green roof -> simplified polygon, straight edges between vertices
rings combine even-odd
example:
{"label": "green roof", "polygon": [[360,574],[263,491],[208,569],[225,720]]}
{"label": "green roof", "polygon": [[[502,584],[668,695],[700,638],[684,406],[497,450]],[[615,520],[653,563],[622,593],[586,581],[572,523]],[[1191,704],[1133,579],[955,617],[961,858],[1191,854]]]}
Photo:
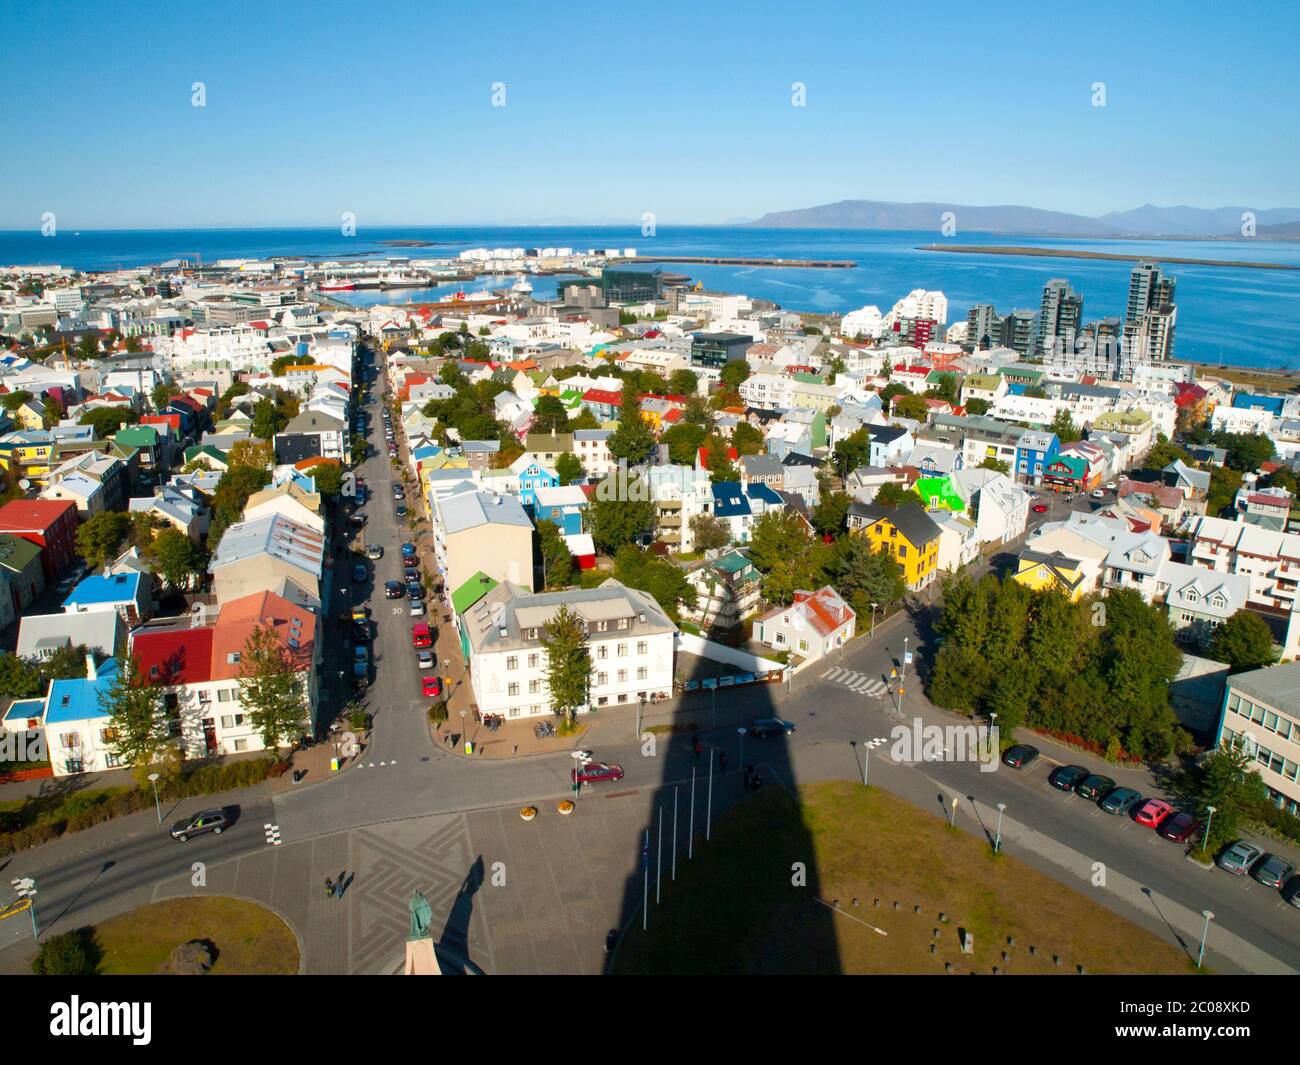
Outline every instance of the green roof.
{"label": "green roof", "polygon": [[452,593],[452,600],[453,608],[457,614],[463,614],[482,598],[498,586],[498,582],[479,571],[466,581]]}
{"label": "green roof", "polygon": [[158,439],[158,431],[154,426],[150,425],[124,427],[115,434],[114,441],[121,445],[138,448],[156,446]]}
{"label": "green roof", "polygon": [[733,551],[719,559],[714,564],[715,568],[733,574],[740,572],[751,565],[751,560],[739,552]]}
{"label": "green roof", "polygon": [[32,560],[40,555],[42,548],[33,542],[9,533],[0,534],[0,566],[18,573],[25,569]]}
{"label": "green roof", "polygon": [[914,487],[915,492],[929,509],[939,507],[955,512],[964,512],[965,502],[953,489],[949,478],[945,477],[925,478],[918,479]]}

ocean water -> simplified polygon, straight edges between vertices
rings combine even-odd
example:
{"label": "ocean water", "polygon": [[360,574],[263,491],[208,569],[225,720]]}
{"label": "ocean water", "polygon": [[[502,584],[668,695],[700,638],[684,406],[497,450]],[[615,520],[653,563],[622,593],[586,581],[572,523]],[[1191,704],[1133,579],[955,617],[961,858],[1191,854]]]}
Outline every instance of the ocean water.
{"label": "ocean water", "polygon": [[[0,265],[54,263],[90,270],[146,265],[171,259],[294,256],[322,258],[447,257],[472,247],[636,248],[640,254],[841,259],[856,262],[854,269],[808,269],[662,264],[667,271],[686,274],[708,287],[772,300],[793,311],[844,312],[872,303],[885,310],[913,288],[941,289],[949,299],[949,324],[962,319],[972,303],[992,302],[1002,311],[1038,308],[1043,284],[1050,278],[1065,277],[1084,297],[1085,319],[1123,314],[1131,263],[922,251],[928,243],[1043,247],[1136,255],[1158,259],[1168,256],[1300,265],[1300,242],[1242,241],[1173,241],[1024,237],[960,232],[952,238],[926,232],[659,226],[654,236],[644,236],[639,227],[547,226],[528,227],[442,226],[359,229],[356,236],[344,237],[338,229],[240,229],[149,231],[62,231],[48,239],[35,232],[0,232]],[[1176,357],[1202,362],[1300,369],[1300,271],[1171,264],[1165,269],[1178,280]],[[438,299],[452,291],[510,284],[507,278],[483,278],[481,282],[441,285],[431,289],[345,294],[356,305]],[[398,238],[430,241],[428,248],[391,248],[379,242]],[[556,278],[533,278],[538,296],[554,294]]]}

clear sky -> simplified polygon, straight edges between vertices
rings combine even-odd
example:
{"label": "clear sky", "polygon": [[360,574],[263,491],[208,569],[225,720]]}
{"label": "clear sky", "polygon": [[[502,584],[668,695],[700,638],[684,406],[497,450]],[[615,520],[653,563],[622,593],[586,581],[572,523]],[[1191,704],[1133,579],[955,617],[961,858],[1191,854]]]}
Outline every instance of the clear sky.
{"label": "clear sky", "polygon": [[[0,230],[37,228],[43,211],[56,211],[61,228],[337,225],[341,212],[354,211],[360,224],[607,222],[715,223],[850,198],[1020,204],[1090,214],[1154,204],[1300,206],[1299,3],[919,3],[718,2],[425,2],[118,3],[0,0],[0,103],[6,145],[0,163]],[[791,106],[794,82],[806,85],[806,107]],[[206,107],[191,106],[194,82],[206,86]],[[1094,82],[1105,84],[1106,107],[1092,106]],[[496,82],[506,84],[505,107],[491,105]]]}

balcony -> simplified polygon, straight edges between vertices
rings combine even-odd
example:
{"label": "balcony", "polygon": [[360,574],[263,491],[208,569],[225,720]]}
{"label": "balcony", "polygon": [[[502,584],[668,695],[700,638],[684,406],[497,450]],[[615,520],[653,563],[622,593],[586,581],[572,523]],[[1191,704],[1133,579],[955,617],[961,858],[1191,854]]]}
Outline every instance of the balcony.
{"label": "balcony", "polygon": [[679,513],[668,514],[662,512],[659,517],[659,524],[661,528],[672,529],[679,529],[682,524],[682,519]]}

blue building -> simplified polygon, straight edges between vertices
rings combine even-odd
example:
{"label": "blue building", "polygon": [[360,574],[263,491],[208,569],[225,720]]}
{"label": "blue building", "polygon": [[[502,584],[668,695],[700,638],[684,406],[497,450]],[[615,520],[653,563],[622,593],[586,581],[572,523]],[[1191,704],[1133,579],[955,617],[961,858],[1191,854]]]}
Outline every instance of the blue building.
{"label": "blue building", "polygon": [[518,477],[520,502],[527,508],[532,508],[536,501],[536,493],[539,488],[548,487],[558,487],[559,478],[555,471],[546,468],[535,462],[526,462],[526,456],[522,456],[511,469]]}
{"label": "blue building", "polygon": [[1058,457],[1060,450],[1060,441],[1054,433],[1043,431],[1027,430],[1017,440],[1014,472],[1016,480],[1022,483],[1034,485],[1041,484],[1043,475],[1051,464]]}
{"label": "blue building", "polygon": [[536,489],[533,513],[535,521],[552,521],[566,537],[578,535],[584,532],[584,518],[589,502],[586,495],[579,486],[541,486]]}
{"label": "blue building", "polygon": [[1282,396],[1252,394],[1238,391],[1234,392],[1231,404],[1233,408],[1246,409],[1263,409],[1268,411],[1276,417],[1282,416],[1286,398]]}
{"label": "blue building", "polygon": [[119,664],[112,657],[95,668],[92,656],[87,656],[87,677],[54,681],[51,685],[43,717],[49,760],[56,776],[102,771],[123,765],[106,735],[112,714],[103,705],[118,676]]}

